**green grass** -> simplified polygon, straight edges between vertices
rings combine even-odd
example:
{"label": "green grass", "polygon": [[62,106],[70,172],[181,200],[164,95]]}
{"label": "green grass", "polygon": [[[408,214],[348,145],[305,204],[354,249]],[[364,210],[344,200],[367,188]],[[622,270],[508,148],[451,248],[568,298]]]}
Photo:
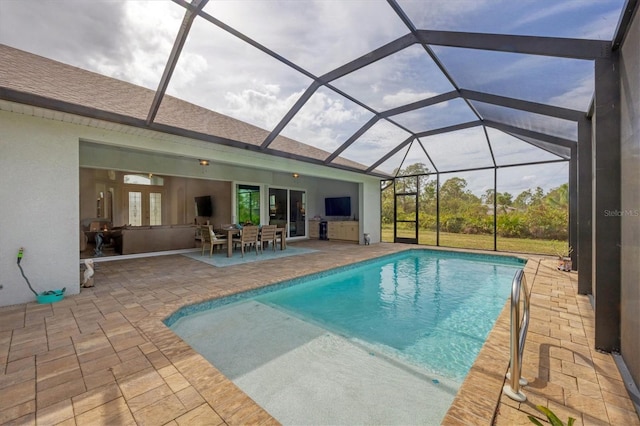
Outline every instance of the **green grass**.
{"label": "green grass", "polygon": [[[498,237],[497,242],[497,251],[529,253],[551,255],[556,255],[559,249],[566,248],[567,243],[562,241],[552,240],[517,238]],[[479,234],[461,234],[440,232],[440,246],[445,247],[465,248],[489,250],[493,250],[493,235]],[[424,245],[436,245],[436,232],[419,230],[419,244]],[[387,242],[393,242],[393,226],[382,227],[382,241]]]}

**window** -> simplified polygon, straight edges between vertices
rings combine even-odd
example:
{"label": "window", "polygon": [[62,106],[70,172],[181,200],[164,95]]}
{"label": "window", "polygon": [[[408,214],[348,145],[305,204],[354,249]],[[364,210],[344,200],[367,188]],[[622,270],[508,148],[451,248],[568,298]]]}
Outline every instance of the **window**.
{"label": "window", "polygon": [[124,175],[124,184],[146,185],[151,186],[151,185],[158,186],[163,186],[164,180],[162,177],[154,175],[150,173],[151,174],[128,174]]}
{"label": "window", "polygon": [[142,192],[129,192],[128,195],[129,206],[128,211],[129,217],[128,224],[135,226],[142,226]]}
{"label": "window", "polygon": [[254,224],[260,224],[260,186],[241,185],[237,185],[237,216],[239,224],[251,223]]}

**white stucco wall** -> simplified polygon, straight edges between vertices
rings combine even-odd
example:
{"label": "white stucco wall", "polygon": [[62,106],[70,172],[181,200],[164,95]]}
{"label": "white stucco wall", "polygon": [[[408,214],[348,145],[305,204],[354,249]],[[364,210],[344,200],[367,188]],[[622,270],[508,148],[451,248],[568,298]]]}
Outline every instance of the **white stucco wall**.
{"label": "white stucco wall", "polygon": [[0,285],[4,286],[0,292],[0,306],[35,301],[35,297],[22,277],[16,263],[18,249],[23,246],[25,250],[21,264],[27,277],[37,292],[67,287],[67,295],[79,292],[78,239],[78,140],[67,124],[0,111]]}
{"label": "white stucco wall", "polygon": [[[380,181],[374,182],[366,182],[360,185],[360,211],[365,213],[361,215],[360,226],[360,242],[363,243],[363,233],[369,233],[371,243],[376,243],[381,241],[381,223],[380,218],[381,204]],[[366,214],[371,212],[378,212],[374,214]]]}
{"label": "white stucco wall", "polygon": [[[19,247],[26,249],[22,265],[35,290],[42,291],[65,287],[68,294],[79,293],[79,166],[157,173],[269,185],[306,190],[309,198],[308,212],[312,216],[324,209],[322,191],[348,191],[359,197],[356,213],[361,222],[361,231],[370,232],[372,243],[379,242],[380,227],[379,206],[379,179],[365,175],[200,141],[108,124],[105,129],[97,121],[3,102],[0,111],[0,283],[0,306],[34,301],[35,297],[25,283],[15,262]],[[197,163],[198,157],[215,161],[211,166],[204,168]],[[293,179],[292,172],[300,173],[299,179]],[[5,110],[14,107],[20,113]]]}

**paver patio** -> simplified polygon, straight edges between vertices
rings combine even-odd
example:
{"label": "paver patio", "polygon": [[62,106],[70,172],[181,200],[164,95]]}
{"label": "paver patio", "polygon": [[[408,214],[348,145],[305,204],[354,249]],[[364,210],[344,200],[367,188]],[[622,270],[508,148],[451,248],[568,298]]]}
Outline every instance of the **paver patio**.
{"label": "paver patio", "polygon": [[[174,255],[101,262],[96,265],[95,286],[54,304],[41,305],[34,303],[0,308],[0,424],[86,425],[91,424],[161,424],[180,425],[221,424],[278,424],[275,420],[204,359],[160,322],[179,307],[414,247],[397,244],[362,246],[321,241],[307,241],[294,245],[313,248],[318,252],[238,266],[217,268],[180,255]],[[524,390],[528,397],[526,403],[516,403],[500,395],[508,362],[508,310],[504,309],[443,424],[530,424],[526,414],[536,412],[533,405],[542,404],[551,408],[561,417],[575,416],[578,425],[617,424],[640,425],[639,421],[611,355],[593,351],[593,314],[587,296],[576,296],[576,274],[556,271],[554,260],[531,257],[525,271],[532,293],[532,320],[525,349],[523,375],[531,383]]]}

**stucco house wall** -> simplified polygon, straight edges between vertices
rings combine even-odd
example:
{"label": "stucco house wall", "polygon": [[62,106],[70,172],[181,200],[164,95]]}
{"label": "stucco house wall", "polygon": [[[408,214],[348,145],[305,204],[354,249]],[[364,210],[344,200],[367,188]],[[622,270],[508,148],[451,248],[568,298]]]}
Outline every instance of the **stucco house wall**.
{"label": "stucco house wall", "polygon": [[[323,210],[323,193],[317,189],[345,192],[359,198],[356,206],[361,225],[379,230],[379,179],[364,175],[191,139],[117,125],[55,112],[3,102],[0,112],[0,239],[0,286],[0,306],[29,302],[35,300],[15,263],[20,246],[26,249],[21,265],[34,288],[38,292],[65,287],[68,295],[79,293],[80,182],[79,169],[85,167],[150,172],[178,176],[256,184],[306,190],[309,203],[307,210],[313,215]],[[210,159],[213,163],[205,168],[197,163],[198,158]],[[291,174],[295,171],[301,175],[296,180]],[[372,232],[372,243],[378,240]]]}

